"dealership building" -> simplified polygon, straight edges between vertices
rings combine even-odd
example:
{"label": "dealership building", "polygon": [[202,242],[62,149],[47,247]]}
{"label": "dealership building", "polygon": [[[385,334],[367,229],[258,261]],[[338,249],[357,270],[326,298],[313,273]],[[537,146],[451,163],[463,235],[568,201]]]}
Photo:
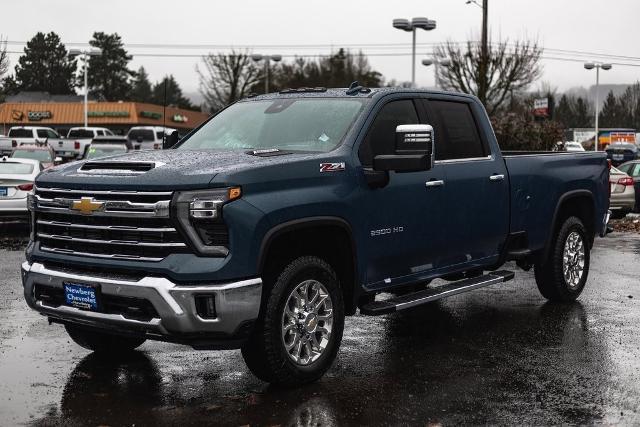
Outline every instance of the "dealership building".
{"label": "dealership building", "polygon": [[[110,128],[115,134],[125,134],[132,126],[163,126],[179,129],[182,133],[197,127],[210,116],[206,113],[152,104],[133,102],[107,102],[89,101],[88,106],[88,125]],[[50,127],[64,135],[70,127],[84,126],[84,104],[75,96],[60,98],[53,96],[45,97],[39,96],[40,101],[33,100],[34,97],[23,96],[8,97],[7,102],[0,104],[0,134],[7,134],[9,128],[13,126],[41,126]]]}

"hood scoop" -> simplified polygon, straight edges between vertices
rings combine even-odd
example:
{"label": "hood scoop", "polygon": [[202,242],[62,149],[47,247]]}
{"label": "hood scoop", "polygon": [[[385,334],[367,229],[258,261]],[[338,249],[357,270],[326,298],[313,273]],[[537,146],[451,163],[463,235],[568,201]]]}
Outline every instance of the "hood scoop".
{"label": "hood scoop", "polygon": [[78,170],[78,172],[96,174],[142,174],[162,165],[165,163],[157,162],[141,162],[119,161],[91,161],[83,164]]}

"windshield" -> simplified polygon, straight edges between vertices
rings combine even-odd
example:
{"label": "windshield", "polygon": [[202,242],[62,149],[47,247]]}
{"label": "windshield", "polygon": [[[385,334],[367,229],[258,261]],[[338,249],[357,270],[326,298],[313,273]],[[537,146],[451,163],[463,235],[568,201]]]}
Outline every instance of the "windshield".
{"label": "windshield", "polygon": [[127,136],[130,140],[134,141],[138,141],[139,138],[143,141],[155,141],[154,135],[154,131],[150,129],[133,129],[129,131]]}
{"label": "windshield", "polygon": [[94,159],[96,158],[125,153],[127,152],[126,148],[123,144],[122,146],[110,146],[98,147],[90,146],[88,153],[86,157],[88,159]]}
{"label": "windshield", "polygon": [[92,130],[82,129],[71,129],[66,137],[71,138],[92,138],[94,137],[94,133]]}
{"label": "windshield", "polygon": [[364,106],[364,101],[359,99],[339,99],[300,98],[239,102],[224,110],[178,147],[178,149],[206,149],[223,150],[246,149],[277,149],[291,151],[325,152],[333,149],[340,143],[351,125]]}
{"label": "windshield", "polygon": [[50,152],[46,150],[21,150],[19,149],[14,151],[11,157],[14,158],[18,158],[31,159],[38,160],[44,162],[51,162],[52,160]]}
{"label": "windshield", "polygon": [[12,162],[0,162],[0,174],[31,174],[34,168],[33,164],[18,163]]}

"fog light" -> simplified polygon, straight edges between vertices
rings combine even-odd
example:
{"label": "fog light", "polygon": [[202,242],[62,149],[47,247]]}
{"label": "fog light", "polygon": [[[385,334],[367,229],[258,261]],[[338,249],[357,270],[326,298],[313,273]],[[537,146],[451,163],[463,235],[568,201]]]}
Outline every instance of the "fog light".
{"label": "fog light", "polygon": [[195,301],[196,311],[199,316],[204,319],[216,319],[217,315],[215,307],[215,295],[211,294],[212,295],[195,295]]}

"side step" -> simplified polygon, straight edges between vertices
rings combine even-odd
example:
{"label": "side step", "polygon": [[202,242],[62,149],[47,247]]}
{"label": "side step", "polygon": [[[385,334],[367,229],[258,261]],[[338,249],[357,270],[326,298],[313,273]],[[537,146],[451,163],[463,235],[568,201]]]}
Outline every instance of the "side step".
{"label": "side step", "polygon": [[374,301],[366,304],[360,307],[360,313],[367,315],[382,315],[406,309],[451,296],[499,283],[508,281],[514,278],[515,273],[511,271],[501,270],[489,273],[485,275],[462,280],[437,287],[424,290],[383,301]]}

